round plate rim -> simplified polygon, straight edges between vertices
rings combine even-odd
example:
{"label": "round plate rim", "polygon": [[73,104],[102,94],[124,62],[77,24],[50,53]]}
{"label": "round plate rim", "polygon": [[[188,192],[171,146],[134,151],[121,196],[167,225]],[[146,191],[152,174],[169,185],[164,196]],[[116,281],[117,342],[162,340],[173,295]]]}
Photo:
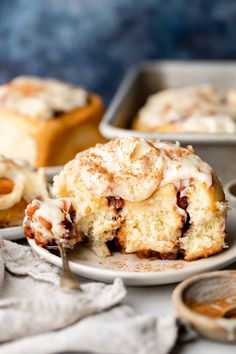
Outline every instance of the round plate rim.
{"label": "round plate rim", "polygon": [[[236,239],[233,240],[232,246],[217,254],[207,258],[189,262],[181,260],[175,262],[199,265],[194,268],[168,269],[162,272],[137,272],[103,268],[99,268],[93,265],[82,264],[69,261],[72,270],[77,274],[90,279],[108,282],[112,281],[116,278],[122,278],[127,285],[135,285],[140,286],[145,285],[151,285],[172,284],[183,280],[190,276],[208,271],[220,269],[236,261]],[[55,265],[61,267],[61,258],[58,256],[39,246],[37,246],[34,240],[28,239],[29,244],[34,251],[41,257]],[[230,217],[235,219],[235,214]],[[233,239],[231,234],[231,239]]]}
{"label": "round plate rim", "polygon": [[21,226],[12,226],[14,227],[0,228],[0,236],[2,236],[5,240],[12,241],[19,240],[25,238],[23,231],[23,227]]}

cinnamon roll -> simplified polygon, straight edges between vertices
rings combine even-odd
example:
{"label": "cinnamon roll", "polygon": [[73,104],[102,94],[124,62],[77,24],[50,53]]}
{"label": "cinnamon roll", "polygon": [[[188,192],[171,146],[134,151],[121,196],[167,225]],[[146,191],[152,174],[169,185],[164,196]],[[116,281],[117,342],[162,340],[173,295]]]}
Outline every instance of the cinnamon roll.
{"label": "cinnamon roll", "polygon": [[98,124],[102,116],[104,110],[102,102],[98,96],[83,89],[59,81],[54,79],[46,79],[28,76],[23,76],[15,79],[10,82],[0,86],[0,153],[13,158],[21,158],[27,160],[32,166],[50,166],[63,164],[74,157],[77,152],[87,148],[99,142],[104,142],[98,131]]}
{"label": "cinnamon roll", "polygon": [[24,232],[28,238],[34,238],[37,244],[41,246],[44,246],[58,242],[62,243],[65,248],[73,248],[75,244],[81,241],[81,236],[74,221],[75,215],[75,209],[72,201],[68,199],[48,199],[44,201],[34,200],[27,207],[25,211],[25,217],[23,222]]}
{"label": "cinnamon roll", "polygon": [[36,170],[20,161],[13,160],[0,155],[0,227],[16,226],[21,224],[24,216],[24,211],[28,203],[32,201],[35,198],[46,199],[48,195],[46,180],[43,169]]}
{"label": "cinnamon roll", "polygon": [[221,251],[225,246],[225,225],[227,206],[222,188],[211,167],[196,155],[191,147],[183,148],[176,144],[148,140],[132,137],[113,140],[106,144],[99,144],[92,148],[78,154],[75,159],[66,164],[62,172],[54,178],[53,192],[56,198],[72,198],[75,209],[75,217],[74,222],[82,238],[86,241],[88,246],[100,257],[108,256],[114,248],[125,253],[135,253],[143,257],[155,257],[163,259],[170,259],[183,258],[189,261],[203,257],[207,257]]}
{"label": "cinnamon roll", "polygon": [[150,132],[159,132],[216,133],[236,133],[236,90],[219,90],[209,84],[200,86],[183,88],[169,89],[159,92],[149,97],[146,103],[139,111],[133,122],[132,128],[139,131]]}

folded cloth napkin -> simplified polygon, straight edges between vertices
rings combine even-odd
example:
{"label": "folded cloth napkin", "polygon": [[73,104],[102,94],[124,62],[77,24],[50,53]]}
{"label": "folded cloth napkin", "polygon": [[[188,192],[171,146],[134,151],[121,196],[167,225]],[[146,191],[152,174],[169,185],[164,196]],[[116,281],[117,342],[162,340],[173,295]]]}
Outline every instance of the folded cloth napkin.
{"label": "folded cloth napkin", "polygon": [[0,238],[0,354],[47,354],[59,352],[73,351],[116,354],[167,354],[175,344],[178,334],[178,326],[174,317],[160,318],[154,315],[138,315],[130,307],[123,305],[118,305],[125,297],[126,291],[120,279],[115,280],[113,284],[109,285],[94,282],[82,285],[83,292],[59,287],[60,278],[59,269],[43,260],[33,253],[29,247],[20,245]]}

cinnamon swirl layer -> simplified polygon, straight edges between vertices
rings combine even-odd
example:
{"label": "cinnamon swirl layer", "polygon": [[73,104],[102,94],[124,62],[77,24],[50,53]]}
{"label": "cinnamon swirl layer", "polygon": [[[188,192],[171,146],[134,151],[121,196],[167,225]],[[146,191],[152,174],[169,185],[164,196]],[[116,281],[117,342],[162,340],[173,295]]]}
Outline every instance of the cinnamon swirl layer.
{"label": "cinnamon swirl layer", "polygon": [[24,214],[24,210],[28,203],[37,197],[43,199],[48,197],[48,193],[44,171],[41,169],[36,171],[21,161],[17,161],[0,156],[0,227],[12,226],[21,224]]}

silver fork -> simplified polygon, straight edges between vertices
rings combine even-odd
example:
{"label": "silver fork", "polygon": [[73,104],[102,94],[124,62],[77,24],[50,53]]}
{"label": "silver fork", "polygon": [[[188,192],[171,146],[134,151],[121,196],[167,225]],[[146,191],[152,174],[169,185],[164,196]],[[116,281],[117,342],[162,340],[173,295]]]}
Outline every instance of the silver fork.
{"label": "silver fork", "polygon": [[59,250],[62,261],[62,270],[61,275],[60,286],[68,288],[82,291],[79,280],[77,278],[73,273],[70,268],[65,248],[59,241],[56,246],[47,246],[45,247],[49,250]]}

